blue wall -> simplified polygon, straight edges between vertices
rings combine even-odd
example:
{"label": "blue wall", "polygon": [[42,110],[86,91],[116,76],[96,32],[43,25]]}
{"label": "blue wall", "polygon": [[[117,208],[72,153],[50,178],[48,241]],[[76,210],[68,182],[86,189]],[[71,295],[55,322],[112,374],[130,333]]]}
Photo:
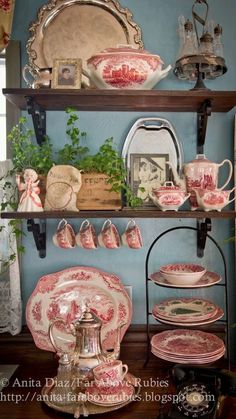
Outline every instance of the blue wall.
{"label": "blue wall", "polygon": [[[24,240],[26,253],[22,261],[22,287],[24,303],[26,302],[41,275],[75,265],[89,265],[118,274],[125,285],[132,285],[134,306],[133,323],[145,323],[145,258],[149,247],[155,237],[167,228],[186,225],[195,226],[195,220],[142,220],[137,219],[142,231],[144,246],[141,250],[133,251],[122,247],[110,252],[100,248],[94,251],[88,251],[78,248],[71,250],[57,249],[52,243],[51,238],[57,227],[57,220],[48,221],[47,259],[39,259],[30,233]],[[177,20],[179,15],[191,17],[192,2],[188,0],[122,0],[121,5],[132,10],[134,20],[141,28],[145,48],[153,53],[158,53],[164,60],[166,64],[174,64],[179,45],[177,30]],[[79,112],[81,130],[87,131],[90,149],[95,151],[106,137],[113,136],[120,150],[131,126],[137,118],[148,116],[163,116],[171,121],[183,146],[185,162],[191,160],[196,155],[196,114],[188,113],[165,113]],[[195,233],[178,232],[165,237],[153,251],[150,260],[150,272],[166,262],[191,261],[203,264],[210,270],[223,273],[222,264],[217,249],[208,242],[204,258],[199,261],[196,256],[196,246]],[[236,90],[236,58],[234,41],[236,37],[236,27],[235,23],[236,5],[235,0],[209,0],[210,17],[223,26],[224,49],[228,72],[221,78],[206,83],[213,90]],[[219,162],[226,158],[233,160],[233,128],[234,110],[226,114],[216,113],[209,118],[205,150],[207,157],[211,160]],[[26,42],[29,36],[28,27],[31,21],[35,20],[38,8],[45,3],[45,0],[17,0],[14,22],[13,38],[22,42],[22,67],[27,63]],[[234,245],[225,244],[224,240],[232,233],[233,220],[213,220],[212,236],[222,245],[226,258],[231,286],[230,294],[233,302],[235,296],[234,283]],[[214,300],[224,306],[223,290],[216,287],[194,291],[184,290],[177,291],[153,286],[152,298],[153,304],[167,296],[184,295],[182,296],[197,295]],[[47,128],[49,136],[58,147],[64,143],[66,118],[63,112],[48,112]],[[161,81],[156,88],[171,90],[187,90],[191,87],[188,83],[180,81],[171,73],[167,78]],[[127,223],[126,219],[114,220],[121,234]],[[104,219],[93,220],[95,227],[98,233]],[[82,220],[72,220],[73,225],[77,231]]]}

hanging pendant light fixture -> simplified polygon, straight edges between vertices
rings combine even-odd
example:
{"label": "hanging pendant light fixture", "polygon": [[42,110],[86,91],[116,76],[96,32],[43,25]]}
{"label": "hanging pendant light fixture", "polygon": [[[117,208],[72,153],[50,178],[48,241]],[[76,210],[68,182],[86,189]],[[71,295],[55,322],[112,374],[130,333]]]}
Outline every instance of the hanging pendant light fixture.
{"label": "hanging pendant light fixture", "polygon": [[[192,90],[203,90],[207,89],[203,80],[210,79],[214,79],[224,74],[227,70],[227,69],[223,55],[223,46],[221,41],[222,29],[220,25],[216,25],[215,28],[212,21],[208,22],[208,16],[209,8],[207,0],[195,0],[192,9],[193,24],[189,19],[185,20],[183,16],[179,17],[180,48],[175,65],[174,73],[179,79],[193,81],[197,82]],[[205,7],[205,16],[201,17],[195,10],[198,4]],[[199,36],[199,26],[201,27],[202,32]]]}

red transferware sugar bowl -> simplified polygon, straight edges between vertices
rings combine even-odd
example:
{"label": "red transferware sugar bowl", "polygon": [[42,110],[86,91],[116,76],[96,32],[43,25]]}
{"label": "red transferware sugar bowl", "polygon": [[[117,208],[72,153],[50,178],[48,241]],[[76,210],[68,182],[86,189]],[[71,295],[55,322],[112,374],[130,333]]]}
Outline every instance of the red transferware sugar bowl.
{"label": "red transferware sugar bowl", "polygon": [[162,78],[166,77],[171,69],[170,65],[163,69],[162,70],[163,62],[159,55],[152,54],[145,50],[137,49],[130,45],[121,45],[116,48],[108,48],[101,52],[91,57],[87,60],[87,64],[88,70],[83,70],[83,72],[92,82],[96,87],[104,89],[152,89]]}
{"label": "red transferware sugar bowl", "polygon": [[170,181],[164,183],[164,185],[157,189],[154,189],[149,195],[155,205],[157,205],[162,211],[171,210],[177,211],[180,206],[182,206],[185,201],[189,198],[190,194],[188,192],[188,194],[178,186],[176,186]]}

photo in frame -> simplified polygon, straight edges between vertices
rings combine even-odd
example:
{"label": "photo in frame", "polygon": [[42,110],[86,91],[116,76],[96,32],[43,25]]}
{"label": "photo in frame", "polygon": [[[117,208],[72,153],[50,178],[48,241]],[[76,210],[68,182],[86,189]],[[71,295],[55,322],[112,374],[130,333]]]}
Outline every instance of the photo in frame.
{"label": "photo in frame", "polygon": [[140,197],[143,201],[143,206],[154,206],[149,194],[152,190],[158,188],[163,185],[166,181],[170,181],[171,173],[169,167],[166,163],[169,159],[169,154],[130,154],[130,185],[132,190],[136,196]]}
{"label": "photo in frame", "polygon": [[61,89],[81,89],[82,65],[82,59],[53,59],[52,80],[52,88]]}

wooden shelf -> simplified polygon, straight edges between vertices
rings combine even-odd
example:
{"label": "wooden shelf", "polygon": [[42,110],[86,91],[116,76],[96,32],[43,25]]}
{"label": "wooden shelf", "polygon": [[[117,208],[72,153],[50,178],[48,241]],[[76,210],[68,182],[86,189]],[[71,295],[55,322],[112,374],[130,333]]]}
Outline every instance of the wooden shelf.
{"label": "wooden shelf", "polygon": [[26,98],[31,97],[43,110],[63,110],[70,105],[78,110],[99,111],[143,111],[192,112],[199,111],[203,102],[207,99],[212,100],[212,112],[229,112],[236,104],[236,91],[176,91],[154,90],[111,90],[89,89],[88,90],[48,89],[7,88],[3,89],[3,93],[10,102],[22,110],[27,110]]}
{"label": "wooden shelf", "polygon": [[153,209],[124,209],[117,211],[109,210],[99,211],[101,210],[71,212],[67,211],[55,211],[33,212],[2,212],[0,215],[2,219],[38,219],[75,218],[172,218],[179,219],[183,218],[202,219],[209,218],[213,219],[218,218],[216,219],[236,218],[236,211],[224,211],[220,212],[214,211],[207,212],[203,211],[168,211],[164,212],[159,210]]}

